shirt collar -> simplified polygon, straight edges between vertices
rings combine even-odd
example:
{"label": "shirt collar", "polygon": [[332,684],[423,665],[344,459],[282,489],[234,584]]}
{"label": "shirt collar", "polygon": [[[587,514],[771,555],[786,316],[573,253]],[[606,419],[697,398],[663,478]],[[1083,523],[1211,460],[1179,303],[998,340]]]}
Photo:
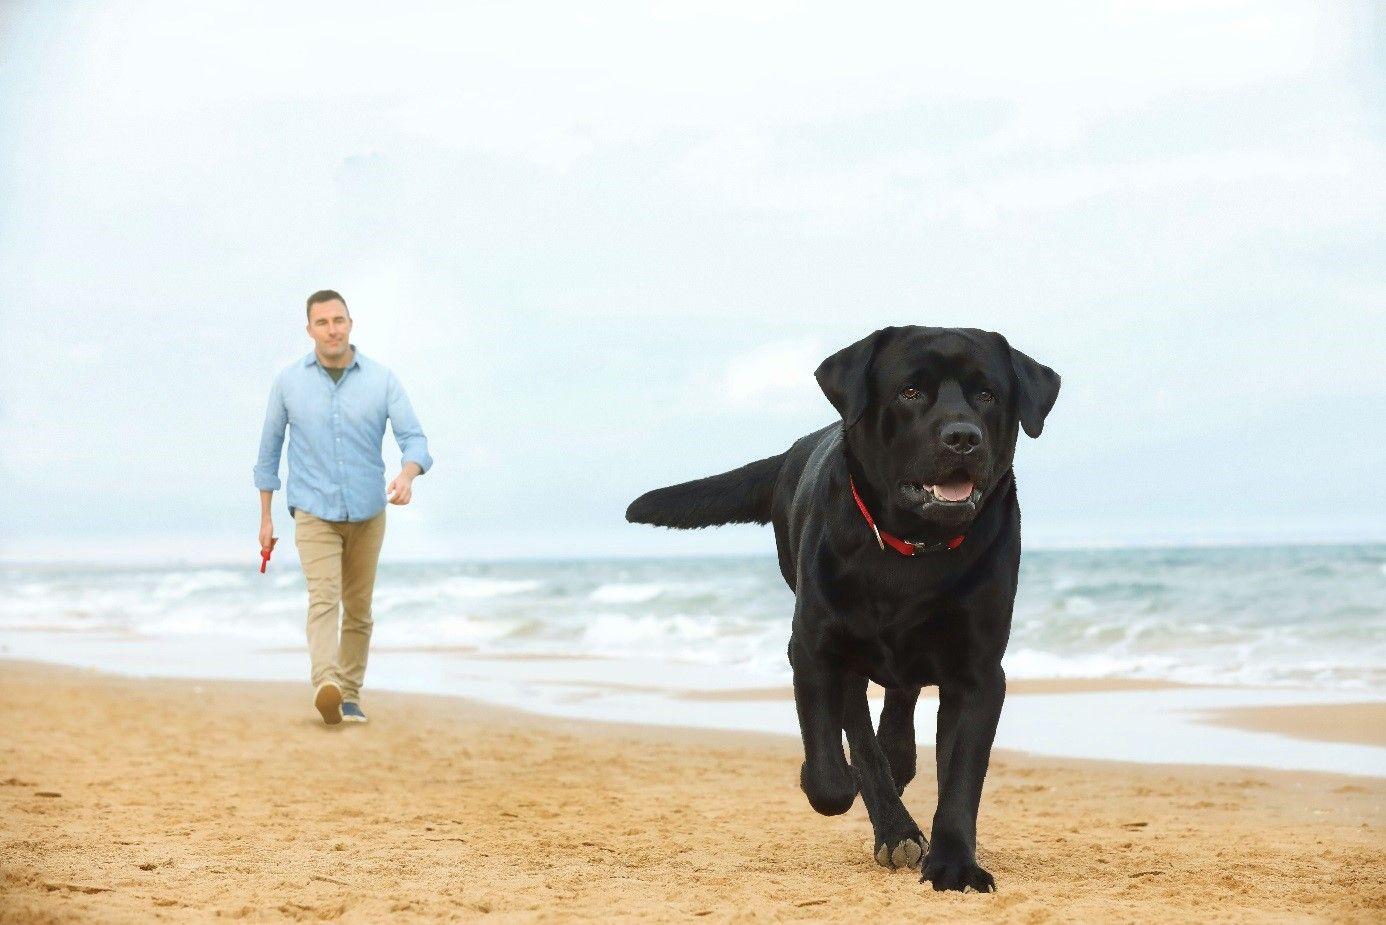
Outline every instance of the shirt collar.
{"label": "shirt collar", "polygon": [[[302,362],[303,366],[307,367],[315,365],[320,365],[318,362],[316,351],[310,351],[305,357]],[[353,358],[352,363],[348,365],[347,369],[360,366],[362,356],[358,348],[352,343]]]}

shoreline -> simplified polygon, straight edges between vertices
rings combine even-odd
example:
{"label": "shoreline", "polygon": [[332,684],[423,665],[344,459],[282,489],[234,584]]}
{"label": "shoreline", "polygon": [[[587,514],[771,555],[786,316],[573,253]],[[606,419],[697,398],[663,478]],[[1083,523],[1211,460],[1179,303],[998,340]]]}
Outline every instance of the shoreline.
{"label": "shoreline", "polygon": [[[1209,725],[1265,732],[1312,741],[1345,743],[1355,741],[1374,746],[1386,740],[1386,731],[1357,725],[1386,715],[1385,700],[1299,706],[1235,708],[1200,714],[1200,721]],[[688,737],[715,744],[725,738],[778,748],[790,742],[797,748],[798,733],[676,724],[646,718],[631,720],[560,716],[506,703],[497,703],[454,693],[372,688],[365,691],[364,703],[379,697],[430,700],[443,705],[454,704],[465,711],[492,711],[535,724],[566,723],[615,732],[623,730],[645,736],[670,739]],[[307,696],[308,687],[295,681],[183,675],[132,675],[95,668],[34,659],[17,659],[0,653],[0,682],[9,669],[22,676],[41,675],[50,671],[98,681],[190,685],[198,697],[209,687],[238,685],[277,690],[306,704],[302,713],[310,726],[320,725]],[[1042,754],[996,745],[992,754],[1050,766],[1089,765],[1102,768],[1133,766],[1195,774],[1233,772],[1263,775],[1282,775],[1295,780],[1305,776],[1349,784],[1380,780],[1386,793],[1386,775],[1362,775],[1349,772],[1290,769],[1250,765],[1220,765],[1174,761],[1145,761]],[[1160,680],[1108,678],[1025,679],[1014,696],[1034,696],[1211,688],[1207,686]],[[768,702],[792,705],[792,688],[747,688],[722,691],[675,690],[675,699],[714,702]],[[591,687],[621,691],[669,693],[668,689],[608,682],[590,682]],[[933,728],[927,717],[917,718],[920,751],[932,748]],[[874,703],[882,699],[883,690],[872,682],[867,695]],[[563,661],[586,660],[585,656],[543,656],[534,659]],[[921,705],[937,699],[935,689],[922,691]],[[583,682],[569,682],[565,686],[583,686]]]}
{"label": "shoreline", "polygon": [[[997,748],[1051,757],[1152,763],[1201,764],[1347,773],[1364,777],[1386,777],[1386,699],[1355,691],[1196,685],[1156,680],[1112,678],[1043,678],[1012,680],[997,736]],[[481,653],[467,647],[380,647],[373,649],[366,700],[383,691],[455,696],[543,715],[579,720],[643,723],[654,717],[671,726],[799,736],[790,687],[732,666],[564,655]],[[294,682],[306,673],[306,655],[301,646],[267,646],[248,640],[215,636],[76,635],[0,632],[0,660],[16,659],[98,669],[130,677],[172,677]],[[937,690],[925,689],[916,728],[925,744],[931,744]],[[1327,717],[1354,715],[1355,726],[1329,722]],[[872,709],[879,710],[879,689],[873,689]]]}
{"label": "shoreline", "polygon": [[[244,537],[238,534],[217,539],[201,554],[187,554],[187,537],[181,536],[134,546],[131,552],[110,553],[111,543],[92,544],[97,553],[73,557],[73,544],[68,537],[52,545],[52,554],[15,555],[0,545],[0,568],[98,568],[145,569],[152,560],[164,567],[203,569],[241,569],[247,566]],[[1203,551],[1312,550],[1386,547],[1386,538],[1366,533],[1345,538],[1304,536],[1272,539],[1230,538],[1145,537],[1105,540],[1026,540],[1025,555],[1080,553]],[[674,548],[653,553],[625,548],[595,553],[489,554],[479,551],[464,554],[462,550],[425,554],[407,554],[382,560],[382,566],[429,566],[462,562],[487,565],[540,565],[596,559],[615,562],[704,561],[762,560],[771,564],[776,560],[773,545],[757,542],[744,551],[711,552],[698,548]],[[291,546],[283,561],[297,563],[296,553]],[[26,545],[41,548],[46,537]]]}
{"label": "shoreline", "polygon": [[[824,818],[810,811],[796,785],[800,743],[783,736],[553,718],[449,696],[374,692],[368,726],[326,728],[317,721],[301,683],[131,677],[29,662],[5,661],[0,672],[0,707],[13,726],[0,743],[1,918],[18,921],[69,919],[133,922],[220,917],[379,920],[628,921],[894,920],[906,917],[1005,922],[1367,920],[1386,914],[1386,870],[1378,847],[1386,816],[1386,779],[1260,769],[1127,764],[995,752],[979,819],[979,857],[998,879],[998,894],[935,894],[912,873],[879,869],[870,856],[870,826],[860,801],[844,816]],[[934,788],[931,752],[921,748],[919,777],[904,795],[917,820],[929,819]]]}
{"label": "shoreline", "polygon": [[[1294,712],[1299,708],[1360,702],[1362,697],[1346,693],[1228,687],[1216,688],[1157,683],[1062,679],[1014,684],[998,728],[997,747],[1039,755],[1124,761],[1248,766],[1350,773],[1370,777],[1386,777],[1386,749],[1375,745],[1306,739],[1293,734],[1315,723]],[[576,657],[496,659],[465,652],[399,651],[373,652],[367,701],[378,691],[456,696],[544,715],[586,720],[643,723],[653,716],[672,726],[799,735],[789,688],[768,686],[735,669],[706,665]],[[14,634],[0,638],[0,656],[100,669],[132,677],[224,678],[257,681],[295,681],[307,668],[303,649],[268,651],[262,646],[238,652],[220,637],[60,637]],[[935,692],[926,689],[917,726],[921,738],[931,742]],[[1244,708],[1271,708],[1252,726],[1226,711]],[[1107,730],[1102,737],[1091,736],[1092,727]],[[1272,718],[1285,729],[1266,727]],[[1381,712],[1380,703],[1362,708]]]}

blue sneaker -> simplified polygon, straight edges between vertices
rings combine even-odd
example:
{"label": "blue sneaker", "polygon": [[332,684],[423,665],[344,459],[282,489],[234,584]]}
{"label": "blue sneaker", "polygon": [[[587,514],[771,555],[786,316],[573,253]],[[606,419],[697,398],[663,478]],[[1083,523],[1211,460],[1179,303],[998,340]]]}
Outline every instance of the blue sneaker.
{"label": "blue sneaker", "polygon": [[342,718],[344,722],[358,723],[363,724],[368,722],[368,718],[364,713],[358,703],[349,701],[343,703],[341,708]]}

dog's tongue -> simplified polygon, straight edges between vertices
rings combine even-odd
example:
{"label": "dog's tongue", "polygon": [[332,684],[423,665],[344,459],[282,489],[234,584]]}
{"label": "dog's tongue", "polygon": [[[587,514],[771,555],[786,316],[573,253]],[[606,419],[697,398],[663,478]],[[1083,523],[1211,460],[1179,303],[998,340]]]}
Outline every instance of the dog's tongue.
{"label": "dog's tongue", "polygon": [[974,490],[974,483],[965,479],[959,479],[932,486],[933,492],[939,499],[951,502],[955,502],[967,500]]}

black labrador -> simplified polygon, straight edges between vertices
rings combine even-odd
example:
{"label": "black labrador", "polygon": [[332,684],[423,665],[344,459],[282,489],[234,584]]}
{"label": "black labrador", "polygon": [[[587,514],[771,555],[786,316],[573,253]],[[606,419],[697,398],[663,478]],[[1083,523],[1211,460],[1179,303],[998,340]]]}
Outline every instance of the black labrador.
{"label": "black labrador", "polygon": [[[733,523],[773,523],[782,574],[797,597],[788,652],[804,751],[800,785],[814,809],[825,816],[845,813],[861,791],[874,831],[876,860],[885,867],[919,867],[936,890],[994,890],[994,879],[976,860],[976,823],[981,793],[1006,687],[1001,661],[1008,640],[1021,550],[1020,515],[1012,466],[1019,428],[1037,438],[1058,395],[1060,376],[1014,348],[999,334],[978,330],[910,326],[881,329],[825,359],[814,375],[842,420],[799,440],[786,452],[726,473],[649,492],[629,505],[628,521],[682,529]],[[939,686],[936,740],[938,803],[927,841],[900,798],[916,771],[915,707],[923,684]],[[886,689],[878,728],[873,731],[867,698],[868,678]],[[844,730],[852,759],[844,756]]]}

